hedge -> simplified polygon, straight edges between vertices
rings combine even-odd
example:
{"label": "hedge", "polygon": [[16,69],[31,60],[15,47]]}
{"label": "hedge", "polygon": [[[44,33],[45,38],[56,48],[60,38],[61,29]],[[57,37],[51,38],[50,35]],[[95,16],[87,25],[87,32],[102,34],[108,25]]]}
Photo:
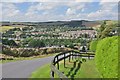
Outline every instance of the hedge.
{"label": "hedge", "polygon": [[90,50],[92,51],[96,51],[96,47],[97,47],[98,40],[93,40],[95,41],[91,41],[90,44]]}
{"label": "hedge", "polygon": [[116,36],[112,37],[109,37],[105,38],[98,42],[96,52],[95,59],[96,65],[99,71],[104,78],[114,78],[118,77],[118,37]]}
{"label": "hedge", "polygon": [[46,48],[40,49],[42,48],[36,49],[38,48],[34,49],[19,49],[19,50],[16,48],[12,50],[10,48],[4,47],[3,48],[2,53],[6,55],[17,57],[25,57],[36,56],[46,54],[50,54],[57,53],[69,50],[66,48]]}

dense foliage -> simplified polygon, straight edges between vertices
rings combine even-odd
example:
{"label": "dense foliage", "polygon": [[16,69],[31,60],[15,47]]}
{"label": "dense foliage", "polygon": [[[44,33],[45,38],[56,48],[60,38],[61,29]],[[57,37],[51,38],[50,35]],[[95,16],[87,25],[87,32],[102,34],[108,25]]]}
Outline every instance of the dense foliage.
{"label": "dense foliage", "polygon": [[96,51],[96,47],[97,47],[98,40],[93,40],[95,41],[91,41],[90,44],[90,50],[92,51]]}
{"label": "dense foliage", "polygon": [[12,46],[13,47],[14,46],[18,46],[16,42],[14,40],[2,39],[2,44]]}
{"label": "dense foliage", "polygon": [[39,40],[32,40],[29,42],[29,46],[35,48],[45,47],[45,43],[43,41]]}
{"label": "dense foliage", "polygon": [[116,36],[112,37],[109,37],[105,38],[98,42],[97,46],[95,59],[96,63],[96,65],[99,71],[104,78],[114,78],[118,77],[118,37]]}
{"label": "dense foliage", "polygon": [[43,48],[39,49],[41,48],[37,49],[31,49],[33,48],[29,49],[23,49],[25,48],[18,49],[16,48],[12,49],[5,47],[3,47],[2,54],[3,54],[16,57],[26,57],[35,56],[47,54],[51,54],[61,52],[69,50],[66,48]]}
{"label": "dense foliage", "polygon": [[98,38],[102,39],[106,37],[109,37],[117,35],[118,34],[112,34],[110,33],[114,31],[113,30],[117,29],[118,25],[118,23],[107,23],[104,21],[105,22],[101,25],[99,35],[98,33]]}
{"label": "dense foliage", "polygon": [[64,45],[65,46],[70,45],[68,46],[73,47],[73,46],[76,42],[77,44],[83,42],[83,40],[81,39],[29,39],[31,38],[27,39],[27,37],[23,42],[22,40],[23,44],[24,45],[28,44],[29,47],[33,47],[34,48],[38,47],[41,48],[39,47],[52,46],[60,46]]}

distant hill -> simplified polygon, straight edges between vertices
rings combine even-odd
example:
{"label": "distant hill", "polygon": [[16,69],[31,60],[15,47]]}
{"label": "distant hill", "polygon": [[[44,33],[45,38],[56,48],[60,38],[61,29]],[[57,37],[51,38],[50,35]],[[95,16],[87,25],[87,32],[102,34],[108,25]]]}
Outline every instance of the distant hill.
{"label": "distant hill", "polygon": [[92,21],[80,20],[73,20],[71,21],[62,21],[48,22],[40,22],[39,25],[42,26],[61,26],[74,27],[93,27],[101,24],[99,23],[101,22],[96,21]]}
{"label": "distant hill", "polygon": [[45,27],[54,26],[61,26],[74,27],[94,27],[101,24],[101,22],[99,21],[94,21],[80,20],[73,20],[69,21],[57,21],[43,22],[2,22],[3,27],[4,26],[8,25],[6,26],[11,25],[9,26],[13,25],[16,26],[14,25],[19,25],[32,26],[39,26],[37,27],[41,26]]}

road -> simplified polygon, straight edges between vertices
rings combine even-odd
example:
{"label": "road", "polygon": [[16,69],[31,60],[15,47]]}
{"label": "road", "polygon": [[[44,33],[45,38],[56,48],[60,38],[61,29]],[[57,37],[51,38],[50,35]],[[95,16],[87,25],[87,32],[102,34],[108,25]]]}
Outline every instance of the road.
{"label": "road", "polygon": [[2,78],[29,78],[32,72],[36,70],[38,68],[48,63],[50,63],[53,58],[53,56],[51,56],[49,57],[42,58],[31,60],[25,60],[21,61],[11,62],[3,64],[2,65]]}

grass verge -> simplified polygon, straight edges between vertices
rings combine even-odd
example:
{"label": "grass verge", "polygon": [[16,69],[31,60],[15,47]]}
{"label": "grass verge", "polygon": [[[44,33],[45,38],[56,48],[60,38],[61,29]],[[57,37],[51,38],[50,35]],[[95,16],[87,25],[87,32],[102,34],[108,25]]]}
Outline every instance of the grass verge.
{"label": "grass verge", "polygon": [[[96,68],[94,60],[87,60],[86,62],[82,62],[79,60],[74,60],[70,62],[67,61],[66,64],[66,68],[63,67],[63,62],[60,62],[60,70],[62,73],[63,71],[65,75],[69,78],[101,78],[101,76]],[[35,71],[32,73],[30,78],[50,78],[50,64],[46,64],[48,65],[45,65],[39,68]]]}
{"label": "grass verge", "polygon": [[41,58],[52,56],[56,55],[58,53],[53,54],[43,55],[31,57],[14,57],[13,60],[0,60],[0,65],[1,63],[4,64],[2,63],[12,62],[24,60],[29,60]]}

